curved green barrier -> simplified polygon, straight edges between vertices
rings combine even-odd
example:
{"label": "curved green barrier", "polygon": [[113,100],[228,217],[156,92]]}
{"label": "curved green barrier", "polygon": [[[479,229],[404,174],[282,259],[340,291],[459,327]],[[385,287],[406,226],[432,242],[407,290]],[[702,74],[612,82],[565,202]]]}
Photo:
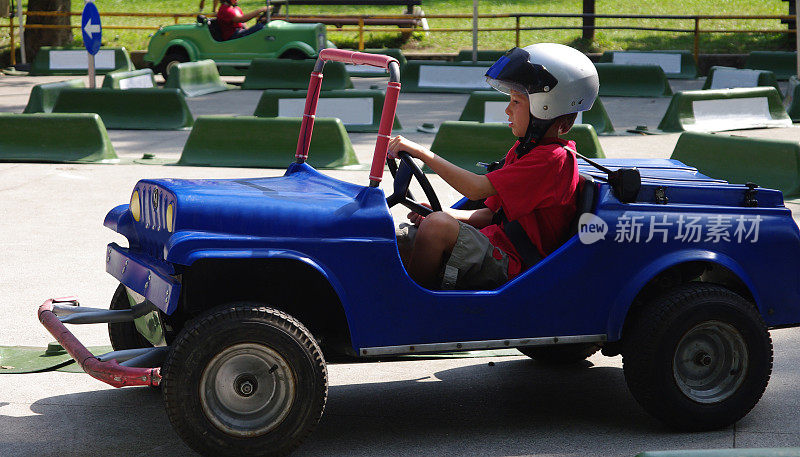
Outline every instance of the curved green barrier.
{"label": "curved green barrier", "polygon": [[712,66],[701,90],[708,90],[757,87],[766,86],[774,87],[780,92],[777,80],[773,72],[765,70],[741,69],[731,67],[719,66]]}
{"label": "curved green barrier", "polygon": [[[333,91],[321,91],[317,106],[316,117],[339,118],[348,132],[378,132],[385,96],[384,92],[379,90],[337,90]],[[254,113],[258,117],[302,117],[304,112],[306,93],[301,91],[279,90],[266,90],[262,94]],[[402,128],[395,115],[393,129],[397,130]]]}
{"label": "curved green barrier", "polygon": [[230,86],[221,80],[216,64],[213,60],[202,60],[195,62],[186,62],[175,65],[170,72],[165,88],[170,88],[179,89],[188,97],[193,97],[206,94],[229,90]]}
{"label": "curved green barrier", "polygon": [[[39,49],[34,58],[30,72],[30,76],[55,75],[86,75],[88,70],[88,55],[85,49],[81,48],[55,47],[46,46]],[[105,74],[117,70],[131,71],[135,69],[127,50],[123,47],[117,48],[101,48],[95,56],[95,63],[96,75]]]}
{"label": "curved green barrier", "polygon": [[[302,60],[280,59],[254,59],[248,68],[242,88],[247,90],[284,89],[307,90],[309,85],[310,77],[316,61],[310,59]],[[353,85],[343,62],[326,62],[323,71],[323,78],[321,90],[336,90],[352,88]]]}
{"label": "curved green barrier", "polygon": [[0,113],[0,130],[13,133],[0,135],[0,161],[9,162],[58,162],[113,163],[119,160],[109,139],[102,121],[96,114],[56,114],[52,113],[22,114]]}
{"label": "curved green barrier", "polygon": [[52,112],[59,94],[63,89],[70,88],[82,88],[86,87],[83,79],[74,79],[70,80],[51,83],[38,84],[33,87],[30,93],[27,105],[23,112],[24,114],[37,113],[48,113]]}
{"label": "curved green barrier", "polygon": [[[234,117],[224,116],[199,116],[183,149],[178,165],[201,166],[234,167],[285,168],[294,160],[301,123],[301,118],[265,118],[241,116]],[[335,168],[358,164],[353,147],[341,121],[330,118],[316,118],[307,162],[315,168]]]}
{"label": "curved green barrier", "polygon": [[600,85],[599,96],[645,97],[663,97],[672,95],[672,91],[666,75],[660,66],[654,65],[636,65],[609,63],[595,63],[598,73]]}
{"label": "curved green barrier", "polygon": [[800,143],[792,141],[750,138],[717,134],[684,132],[678,140],[671,157],[695,168],[701,173],[711,177],[738,184],[753,182],[763,187],[781,190],[786,197],[800,195]]}
{"label": "curved green barrier", "polygon": [[690,51],[676,50],[655,50],[651,51],[606,51],[600,57],[599,62],[627,65],[657,65],[661,67],[667,77],[671,79],[694,79],[698,77],[698,72],[695,60],[693,55]]}
{"label": "curved green barrier", "polygon": [[100,89],[66,89],[62,90],[52,111],[62,113],[97,113],[101,117],[107,129],[176,130],[190,127],[193,123],[193,118],[186,103],[184,95],[177,89],[136,89],[120,90],[104,88]]}
{"label": "curved green barrier", "polygon": [[744,68],[772,71],[778,80],[787,80],[792,76],[796,74],[797,53],[793,51],[751,51],[746,58]]}
{"label": "curved green barrier", "polygon": [[142,70],[126,71],[121,70],[112,72],[105,75],[102,86],[103,88],[118,89],[124,90],[136,88],[152,88],[156,87],[153,71],[150,69],[140,69]]}
{"label": "curved green barrier", "polygon": [[484,75],[493,62],[479,62],[475,64],[468,62],[454,62],[432,61],[413,60],[407,62],[404,70],[401,74],[401,91],[410,93],[417,92],[444,93],[469,93],[476,90],[486,90],[491,89]]}

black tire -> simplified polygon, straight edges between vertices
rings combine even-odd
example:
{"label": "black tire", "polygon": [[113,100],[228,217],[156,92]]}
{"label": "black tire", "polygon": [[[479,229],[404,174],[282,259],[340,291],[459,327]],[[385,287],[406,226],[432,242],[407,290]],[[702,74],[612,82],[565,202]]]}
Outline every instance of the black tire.
{"label": "black tire", "polygon": [[252,304],[235,304],[215,308],[187,324],[178,336],[162,369],[162,385],[167,414],[175,430],[187,445],[203,455],[260,456],[285,455],[293,450],[315,427],[321,418],[327,398],[327,369],[321,350],[309,332],[301,323],[281,311]]}
{"label": "black tire", "polygon": [[629,388],[634,397],[645,410],[669,426],[681,430],[698,431],[718,429],[734,423],[746,415],[760,399],[770,378],[773,358],[772,343],[765,323],[753,304],[731,291],[721,286],[699,283],[687,283],[648,303],[627,329],[624,336],[623,357],[624,374]]}
{"label": "black tire", "polygon": [[185,52],[181,51],[168,51],[164,57],[155,68],[155,72],[161,74],[165,80],[167,80],[171,69],[175,64],[188,62],[190,60],[188,56]]}
{"label": "black tire", "polygon": [[517,348],[521,353],[541,363],[549,365],[562,365],[578,363],[583,361],[597,352],[600,348],[597,344],[591,343],[578,343],[574,344],[568,344],[548,346],[539,346],[523,347]]}
{"label": "black tire", "polygon": [[[136,328],[134,322],[122,322],[118,323],[108,323],[108,333],[112,348],[116,351],[130,349],[135,349],[152,347],[152,345]],[[112,310],[119,310],[130,309],[131,306],[125,286],[120,283],[113,296],[109,308]]]}

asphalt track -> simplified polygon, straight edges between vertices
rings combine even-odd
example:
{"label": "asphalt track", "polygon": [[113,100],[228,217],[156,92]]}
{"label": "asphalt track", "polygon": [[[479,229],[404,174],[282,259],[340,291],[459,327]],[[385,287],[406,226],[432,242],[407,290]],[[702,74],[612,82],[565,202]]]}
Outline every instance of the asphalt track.
{"label": "asphalt track", "polygon": [[[331,365],[328,407],[317,430],[294,455],[416,456],[421,455],[476,456],[632,456],[644,450],[800,446],[800,348],[800,329],[774,330],[775,364],[769,387],[754,411],[730,428],[708,433],[676,433],[664,427],[641,410],[626,388],[620,357],[594,356],[580,367],[547,368],[523,356],[464,358]],[[45,298],[76,294],[84,305],[106,307],[117,284],[104,270],[103,254],[106,243],[125,240],[101,225],[106,211],[127,201],[133,184],[145,177],[193,178],[275,176],[283,170],[178,167],[135,164],[103,165],[33,164],[0,163],[0,345],[44,346],[53,339],[36,321],[36,309]],[[0,376],[0,456],[165,455],[193,455],[171,429],[158,390],[146,388],[114,389],[83,374],[53,372],[36,374]],[[436,94],[401,94],[398,115],[409,138],[429,146],[434,136],[414,131],[422,123],[457,119],[468,96]],[[122,159],[138,159],[145,153],[177,160],[189,131],[109,131],[110,138]],[[640,125],[655,129],[670,99],[610,98],[602,99],[618,132]],[[600,141],[608,157],[668,158],[679,135],[678,134],[601,136]],[[237,90],[188,99],[194,114],[251,115],[261,92]],[[0,77],[0,111],[22,112],[32,85],[70,77],[6,77]],[[71,327],[86,345],[108,345],[105,325]],[[740,131],[731,134],[800,140],[800,130],[796,128]],[[360,162],[370,163],[374,134],[351,134]],[[459,196],[436,177],[431,179],[443,204],[452,204]],[[366,184],[367,171],[329,171],[333,177]],[[673,90],[701,88],[702,81],[672,81]],[[366,88],[378,79],[355,80],[358,88]],[[404,209],[393,211],[398,222],[404,220]],[[253,141],[268,141],[267,133]]]}

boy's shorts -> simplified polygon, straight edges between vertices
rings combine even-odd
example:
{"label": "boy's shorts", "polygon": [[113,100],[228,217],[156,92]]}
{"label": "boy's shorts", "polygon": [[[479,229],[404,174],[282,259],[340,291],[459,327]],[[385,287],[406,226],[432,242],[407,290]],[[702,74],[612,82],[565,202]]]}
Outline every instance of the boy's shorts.
{"label": "boy's shorts", "polygon": [[[441,290],[487,290],[494,289],[507,282],[508,256],[504,251],[492,245],[486,236],[473,226],[459,221],[459,231],[456,243],[440,275],[442,279]],[[414,226],[402,223],[396,232],[399,246],[410,248],[413,244],[418,229]]]}

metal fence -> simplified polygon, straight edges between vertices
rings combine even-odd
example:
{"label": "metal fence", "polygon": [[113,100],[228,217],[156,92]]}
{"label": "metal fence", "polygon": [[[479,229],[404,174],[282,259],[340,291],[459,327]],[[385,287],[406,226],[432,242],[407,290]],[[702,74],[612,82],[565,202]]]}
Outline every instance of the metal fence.
{"label": "metal fence", "polygon": [[[701,28],[705,23],[722,20],[746,21],[753,20],[772,20],[789,21],[796,20],[796,15],[654,15],[608,14],[532,13],[509,13],[507,14],[479,14],[477,19],[508,19],[513,24],[505,27],[488,27],[478,28],[478,32],[515,32],[515,43],[519,47],[521,32],[543,30],[630,30],[693,34],[694,40],[693,52],[696,60],[700,51],[700,37],[704,34],[728,33],[765,34],[794,34],[797,30],[786,28],[772,29],[732,28]],[[314,20],[325,23],[332,23],[346,19],[357,21],[357,25],[346,27],[329,26],[328,31],[351,32],[358,32],[359,50],[364,48],[364,34],[368,32],[391,32],[412,33],[420,29],[407,27],[364,25],[371,20],[397,20],[420,19],[424,17],[408,14],[399,15],[309,15],[273,16],[273,19],[282,19],[307,21]],[[526,26],[523,21],[534,18],[563,19],[584,19],[649,20],[672,20],[685,21],[693,25],[684,28],[666,27],[648,27],[629,25],[613,25],[571,26],[559,25],[537,26]],[[176,25],[181,18],[193,18],[197,13],[142,13],[104,12],[103,17],[171,18]],[[134,30],[151,31],[156,30],[161,26],[106,25],[102,28],[110,30]],[[47,12],[31,11],[23,13],[28,16],[81,16],[80,12]],[[473,14],[451,14],[449,15],[425,15],[425,19],[458,19],[473,20]],[[457,33],[474,31],[470,26],[462,28],[430,28],[425,31],[431,33]],[[80,25],[59,25],[29,24],[24,28],[37,29],[80,28]],[[10,28],[11,48],[14,49],[14,37],[15,25],[12,17],[7,24],[0,24],[0,28]]]}

